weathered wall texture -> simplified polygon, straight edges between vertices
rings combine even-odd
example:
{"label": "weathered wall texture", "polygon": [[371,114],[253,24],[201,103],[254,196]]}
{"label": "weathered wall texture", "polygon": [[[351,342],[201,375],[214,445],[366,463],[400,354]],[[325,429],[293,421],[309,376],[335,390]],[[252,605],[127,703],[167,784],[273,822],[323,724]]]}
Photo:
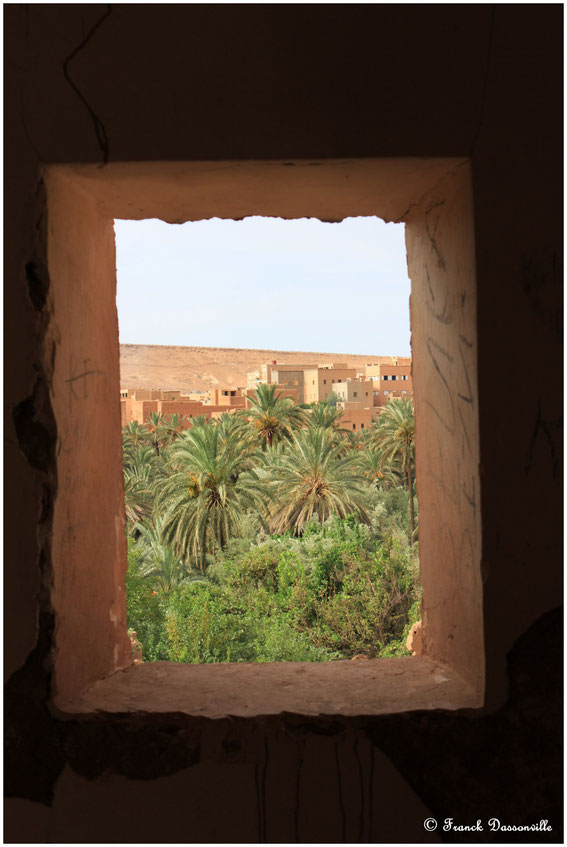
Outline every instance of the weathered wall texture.
{"label": "weathered wall texture", "polygon": [[[549,818],[555,830],[538,840],[560,841],[558,727],[560,617],[552,611],[561,601],[561,194],[561,8],[557,6],[130,6],[6,6],[6,387],[6,675],[8,841],[430,841],[422,818],[452,816],[466,824],[495,815],[512,824]],[[53,612],[50,593],[53,498],[69,477],[55,474],[57,435],[47,387],[51,380],[53,339],[44,337],[50,310],[45,249],[45,202],[38,176],[42,164],[65,163],[354,158],[387,156],[471,157],[477,282],[477,340],[479,439],[487,708],[476,713],[418,712],[368,719],[295,718],[204,720],[143,716],[67,721],[55,719],[48,710]],[[485,833],[441,834],[448,840],[506,840]],[[395,199],[396,181],[383,189]],[[85,347],[90,344],[88,321],[84,321]],[[431,294],[439,298],[436,275]]]}
{"label": "weathered wall texture", "polygon": [[[53,679],[55,693],[75,689],[131,663],[130,643],[126,634],[126,602],[123,582],[126,569],[126,545],[124,519],[120,507],[124,494],[120,468],[121,447],[117,435],[120,424],[117,311],[107,309],[107,296],[115,297],[115,255],[112,222],[102,217],[93,200],[75,192],[72,182],[51,176],[48,182],[49,209],[48,268],[51,283],[46,305],[51,315],[46,342],[48,349],[55,348],[50,390],[57,429],[58,496],[55,504],[52,537],[53,587],[51,601],[55,614],[55,641],[59,658]],[[61,612],[71,608],[72,614],[63,616]]]}
{"label": "weathered wall texture", "polygon": [[[479,483],[478,458],[478,398],[476,364],[477,337],[476,328],[475,263],[470,182],[462,176],[463,167],[459,166],[455,175],[442,180],[423,200],[420,208],[412,210],[406,226],[406,240],[412,291],[410,305],[414,359],[416,423],[416,476],[419,507],[421,580],[423,587],[422,609],[424,650],[451,665],[478,688],[482,688],[484,680],[482,594],[481,573],[477,565],[482,538],[480,507],[482,494]],[[439,614],[439,606],[452,614]]]}

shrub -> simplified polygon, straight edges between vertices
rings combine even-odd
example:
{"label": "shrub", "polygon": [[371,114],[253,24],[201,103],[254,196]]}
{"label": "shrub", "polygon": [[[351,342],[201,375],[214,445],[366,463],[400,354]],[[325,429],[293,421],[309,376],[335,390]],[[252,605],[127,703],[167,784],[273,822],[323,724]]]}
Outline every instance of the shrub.
{"label": "shrub", "polygon": [[166,625],[168,644],[168,660],[178,662],[203,663],[241,661],[253,661],[253,650],[252,645],[255,633],[246,614],[240,609],[227,607],[226,596],[222,589],[202,583],[195,583],[177,590],[170,595],[166,616]]}
{"label": "shrub", "polygon": [[265,542],[246,553],[226,561],[225,566],[227,588],[237,593],[239,596],[261,586],[273,592],[277,590],[278,578],[277,572],[279,559],[281,554],[281,548],[273,542]]}
{"label": "shrub", "polygon": [[128,628],[136,631],[138,639],[142,647],[142,653],[144,661],[164,660],[168,659],[165,628],[166,600],[158,593],[155,582],[151,577],[143,577],[141,573],[142,552],[138,550],[133,542],[129,540],[128,559],[128,567],[125,580],[127,603],[127,624]]}
{"label": "shrub", "polygon": [[390,643],[401,641],[408,622],[408,615],[417,598],[417,574],[415,564],[402,544],[391,537],[377,552],[366,556],[349,556],[345,558],[342,568],[337,568],[330,576],[330,589],[327,595],[317,600],[314,609],[317,622],[312,634],[315,644],[339,650],[348,657],[362,652],[371,657],[382,655]]}
{"label": "shrub", "polygon": [[[127,578],[128,626],[137,631],[145,661],[158,659],[197,663],[257,661],[326,661],[364,653],[370,657],[408,654],[404,644],[411,626],[420,616],[416,555],[408,550],[406,538],[399,528],[380,541],[352,515],[344,519],[331,518],[322,525],[317,519],[308,523],[301,537],[282,536],[269,538],[243,553],[234,549],[218,557],[210,567],[206,580],[176,587],[167,598],[157,592],[151,577],[141,577],[139,553],[131,542]],[[399,502],[393,497],[387,503],[393,515]]]}
{"label": "shrub", "polygon": [[294,627],[294,622],[288,615],[280,614],[269,618],[264,621],[254,646],[255,650],[255,662],[314,662],[329,661],[342,658],[338,652],[314,645],[310,635],[306,632],[299,632]]}

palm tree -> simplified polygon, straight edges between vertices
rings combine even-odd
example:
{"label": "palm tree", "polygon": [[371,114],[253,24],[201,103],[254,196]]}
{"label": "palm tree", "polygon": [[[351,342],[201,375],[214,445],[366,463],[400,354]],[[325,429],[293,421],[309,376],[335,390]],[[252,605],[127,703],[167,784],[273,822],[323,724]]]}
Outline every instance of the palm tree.
{"label": "palm tree", "polygon": [[169,418],[164,418],[163,427],[164,444],[167,446],[172,444],[184,430],[184,421],[186,420],[185,416],[174,413],[169,416]]}
{"label": "palm tree", "polygon": [[153,498],[149,476],[149,473],[141,475],[130,469],[126,468],[124,471],[124,482],[125,510],[128,526],[128,531],[132,532],[134,527],[142,520],[150,517],[152,512]]}
{"label": "palm tree", "polygon": [[334,436],[332,431],[317,427],[312,427],[294,434],[290,443],[277,457],[269,453],[265,460],[270,475],[274,499],[270,523],[273,531],[279,533],[290,530],[299,535],[308,521],[316,514],[322,522],[334,515],[343,517],[356,512],[364,522],[370,523],[366,507],[368,484],[360,478],[356,468],[354,456],[346,457],[341,455],[342,442]]}
{"label": "palm tree", "polygon": [[399,466],[393,465],[385,461],[382,451],[375,446],[370,445],[365,449],[358,450],[357,464],[361,472],[367,480],[378,488],[387,488],[400,484],[400,471]]}
{"label": "palm tree", "polygon": [[190,418],[191,426],[194,427],[201,427],[206,426],[210,423],[210,419],[204,414]]}
{"label": "palm tree", "polygon": [[340,432],[342,434],[345,450],[345,452],[350,452],[354,451],[358,452],[364,449],[368,443],[370,430],[353,431],[346,429],[341,429]]}
{"label": "palm tree", "polygon": [[249,449],[253,449],[254,444],[253,439],[247,425],[247,415],[244,411],[239,409],[233,412],[225,412],[213,422],[219,432],[221,440],[225,440],[236,434],[238,438],[242,439],[243,445],[247,445]]}
{"label": "palm tree", "polygon": [[147,428],[141,425],[136,421],[131,421],[127,426],[123,427],[122,434],[123,448],[125,449],[132,447],[136,447],[148,443],[149,439],[149,434]]}
{"label": "palm tree", "polygon": [[410,521],[410,545],[415,533],[415,522],[413,492],[413,470],[415,459],[415,428],[413,400],[405,397],[391,399],[382,410],[374,427],[375,443],[380,451],[385,462],[393,463],[398,462],[406,479],[409,495]]}
{"label": "palm tree", "polygon": [[284,397],[281,392],[276,394],[276,385],[259,384],[254,394],[249,396],[250,407],[248,415],[253,427],[265,448],[284,438],[290,438],[293,431],[302,426],[305,420],[305,413],[288,397]]}
{"label": "palm tree", "polygon": [[159,448],[160,444],[160,439],[163,439],[164,426],[166,422],[165,416],[161,413],[154,412],[150,412],[146,420],[149,432],[153,434],[152,442],[154,446],[157,455],[159,456],[160,452]]}
{"label": "palm tree", "polygon": [[319,402],[312,405],[308,420],[308,426],[312,426],[327,428],[339,429],[340,421],[345,412],[340,411],[324,402]]}
{"label": "palm tree", "polygon": [[159,591],[164,594],[169,594],[174,588],[187,582],[192,579],[186,567],[179,557],[175,555],[173,550],[164,543],[162,536],[163,527],[160,519],[156,518],[153,524],[140,523],[139,528],[140,535],[138,543],[141,549],[143,558],[140,572],[143,577],[152,577]]}
{"label": "palm tree", "polygon": [[[153,448],[142,441],[124,441],[123,462],[125,509],[128,526],[130,533],[140,521],[151,517],[153,506],[153,491],[157,470],[155,466],[156,458]],[[147,430],[144,430],[147,439],[148,435]]]}
{"label": "palm tree", "polygon": [[157,507],[163,519],[163,538],[174,547],[178,554],[186,559],[192,558],[202,570],[206,569],[205,554],[225,547],[230,537],[238,533],[243,516],[250,508],[262,513],[266,500],[267,492],[252,467],[252,462],[237,430],[223,437],[222,429],[217,426],[208,425],[193,427],[184,433],[172,446],[169,465],[170,475],[160,483],[157,498]]}

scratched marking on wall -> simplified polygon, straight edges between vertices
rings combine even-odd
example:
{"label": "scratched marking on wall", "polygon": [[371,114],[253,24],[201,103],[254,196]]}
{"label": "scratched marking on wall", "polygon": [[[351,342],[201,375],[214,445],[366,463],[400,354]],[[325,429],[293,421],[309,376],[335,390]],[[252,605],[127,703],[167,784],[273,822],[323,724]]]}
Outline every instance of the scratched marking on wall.
{"label": "scratched marking on wall", "polygon": [[68,384],[70,392],[70,400],[73,399],[77,402],[89,398],[90,385],[93,381],[88,378],[98,375],[104,374],[104,371],[93,368],[88,368],[89,358],[83,360],[82,370],[75,364],[71,364],[70,371],[71,375],[64,381]]}

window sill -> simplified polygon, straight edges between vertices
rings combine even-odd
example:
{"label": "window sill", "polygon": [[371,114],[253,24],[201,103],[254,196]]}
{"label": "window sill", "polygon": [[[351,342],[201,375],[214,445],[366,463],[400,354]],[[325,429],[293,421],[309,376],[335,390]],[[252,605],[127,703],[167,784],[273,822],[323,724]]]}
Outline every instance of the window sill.
{"label": "window sill", "polygon": [[196,665],[159,662],[133,665],[95,683],[75,699],[54,701],[56,709],[66,715],[93,713],[176,713],[218,719],[226,716],[249,717],[286,712],[305,715],[338,714],[345,716],[390,714],[418,710],[474,708],[482,705],[477,693],[450,669],[425,657],[311,663],[221,664]]}

